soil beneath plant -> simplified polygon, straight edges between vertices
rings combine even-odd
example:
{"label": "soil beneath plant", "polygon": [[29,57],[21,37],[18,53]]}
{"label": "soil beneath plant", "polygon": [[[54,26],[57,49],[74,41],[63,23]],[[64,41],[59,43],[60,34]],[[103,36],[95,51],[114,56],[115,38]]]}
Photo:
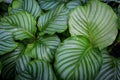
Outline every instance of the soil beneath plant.
{"label": "soil beneath plant", "polygon": [[120,43],[119,43],[115,46],[114,46],[110,54],[111,55],[116,58],[120,58]]}

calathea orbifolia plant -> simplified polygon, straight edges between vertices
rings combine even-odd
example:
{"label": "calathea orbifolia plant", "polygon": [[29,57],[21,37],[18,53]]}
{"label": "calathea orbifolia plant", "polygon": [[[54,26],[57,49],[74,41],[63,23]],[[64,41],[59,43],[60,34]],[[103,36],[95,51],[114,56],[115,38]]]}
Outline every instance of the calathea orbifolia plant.
{"label": "calathea orbifolia plant", "polygon": [[2,80],[8,80],[12,79],[19,80],[120,80],[120,59],[115,57],[111,56],[108,46],[112,45],[115,40],[118,33],[118,21],[117,23],[118,18],[114,11],[113,11],[111,7],[106,4],[96,0],[89,0],[87,3],[83,4],[85,2],[82,0],[14,0],[8,9],[8,15],[6,15],[0,19],[0,60],[2,67],[0,65]]}

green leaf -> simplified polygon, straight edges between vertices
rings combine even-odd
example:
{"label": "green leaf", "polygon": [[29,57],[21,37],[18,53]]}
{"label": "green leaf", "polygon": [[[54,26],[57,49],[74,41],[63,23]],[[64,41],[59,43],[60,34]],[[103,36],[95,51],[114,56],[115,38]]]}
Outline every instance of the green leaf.
{"label": "green leaf", "polygon": [[107,5],[104,3],[102,3],[96,0],[97,1],[90,0],[92,1],[89,1],[87,5],[83,6],[80,6],[76,8],[71,12],[69,20],[69,29],[72,36],[79,35],[85,36],[89,39],[91,43],[95,45],[95,46],[101,48],[99,49],[104,48],[112,44],[115,39],[117,35],[117,29],[118,25],[117,20],[118,19],[116,15],[112,9],[112,8]]}
{"label": "green leaf", "polygon": [[0,28],[7,29],[8,31],[8,29],[12,31],[14,36],[16,40],[22,40],[28,38],[34,38],[34,35],[36,31],[36,22],[34,18],[32,17],[34,16],[32,16],[26,12],[20,12],[9,16],[7,16],[1,19],[0,26]]}
{"label": "green leaf", "polygon": [[0,2],[3,2],[3,0],[0,0]]}
{"label": "green leaf", "polygon": [[30,63],[29,64],[26,69],[27,70],[23,70],[25,71],[23,72],[16,77],[16,80],[56,80],[55,74],[54,73],[52,69],[52,66],[50,64],[43,61],[39,61],[35,60],[37,61],[33,61]]}
{"label": "green leaf", "polygon": [[13,0],[12,7],[11,11],[14,13],[13,11],[17,10],[20,11],[18,10],[22,11],[20,10],[26,11],[33,15],[35,18],[36,19],[41,13],[42,12],[40,7],[36,0],[15,0],[14,2]]}
{"label": "green leaf", "polygon": [[89,40],[84,37],[76,36],[72,37],[71,37],[64,41],[63,45],[62,43],[61,45],[57,50],[55,58],[55,66],[54,64],[56,71],[61,78],[65,80],[94,80],[95,77],[99,70],[101,65],[102,65],[102,56],[99,50],[94,48],[93,47],[90,43]]}
{"label": "green leaf", "polygon": [[15,73],[21,73],[21,72],[25,70],[23,69],[25,69],[27,64],[29,61],[29,57],[28,56],[24,54],[25,47],[23,45],[19,44],[19,46],[13,51],[7,54],[2,56],[1,60],[2,64],[2,73],[1,74],[4,80],[5,77],[5,80],[7,79],[11,79],[15,77],[14,76],[17,74]]}
{"label": "green leaf", "polygon": [[29,12],[36,18],[40,15],[42,11],[41,10],[39,5],[36,0],[24,0],[23,3],[23,9]]}
{"label": "green leaf", "polygon": [[66,4],[66,6],[69,10],[70,8],[70,10],[75,8],[76,7],[81,5],[81,1],[79,0],[73,0],[69,2]]}
{"label": "green leaf", "polygon": [[38,0],[39,3],[41,8],[45,10],[51,10],[57,6],[59,6],[57,5],[61,2],[60,1],[52,0]]}
{"label": "green leaf", "polygon": [[33,58],[37,59],[41,59],[46,60],[50,62],[52,62],[52,59],[53,61],[55,51],[58,46],[60,42],[60,40],[57,36],[53,35],[55,36],[51,36],[41,37],[36,41],[34,43],[30,44],[27,45],[26,54],[27,54]]}
{"label": "green leaf", "polygon": [[66,9],[64,5],[59,5],[58,7],[50,11],[49,12],[42,15],[40,17],[38,21],[38,27],[41,32],[50,34],[54,34],[56,32],[60,33],[66,30],[67,28],[67,24],[68,12],[67,7]]}
{"label": "green leaf", "polygon": [[120,58],[115,58],[109,55],[108,52],[104,52],[103,55],[103,64],[101,69],[97,77],[96,76],[96,80],[120,80]]}
{"label": "green leaf", "polygon": [[2,55],[6,53],[11,51],[17,47],[17,43],[14,42],[13,37],[11,32],[7,30],[0,29],[0,55]]}
{"label": "green leaf", "polygon": [[22,4],[23,0],[14,0],[12,3],[12,8],[14,9],[18,9],[22,7]]}
{"label": "green leaf", "polygon": [[118,22],[119,26],[118,27],[120,31],[120,4],[118,7]]}
{"label": "green leaf", "polygon": [[47,10],[51,10],[58,6],[58,5],[62,3],[66,3],[66,7],[71,10],[72,9],[79,5],[81,5],[81,1],[79,0],[38,0],[39,3],[42,9]]}

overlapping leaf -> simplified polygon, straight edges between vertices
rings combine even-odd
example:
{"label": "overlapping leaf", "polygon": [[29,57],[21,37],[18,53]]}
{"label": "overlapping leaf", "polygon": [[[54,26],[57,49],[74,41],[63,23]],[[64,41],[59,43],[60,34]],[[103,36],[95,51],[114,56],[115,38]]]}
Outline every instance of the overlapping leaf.
{"label": "overlapping leaf", "polygon": [[23,45],[19,45],[15,50],[3,56],[2,56],[1,60],[2,64],[2,75],[3,79],[10,79],[14,78],[15,74],[18,73],[22,72],[26,67],[26,66],[29,61],[29,57],[24,54],[24,46]]}
{"label": "overlapping leaf", "polygon": [[28,11],[29,12],[36,18],[40,15],[41,11],[40,7],[36,0],[24,0],[23,2],[23,6],[24,10]]}
{"label": "overlapping leaf", "polygon": [[2,55],[6,53],[11,51],[17,47],[17,44],[14,42],[13,37],[11,32],[6,30],[0,29],[0,55]]}
{"label": "overlapping leaf", "polygon": [[120,80],[120,58],[115,58],[109,55],[108,53],[104,52],[103,57],[103,65],[100,72],[97,77],[96,80]]}
{"label": "overlapping leaf", "polygon": [[68,9],[72,9],[81,4],[81,1],[79,0],[38,0],[39,3],[42,9],[47,10],[51,10],[58,6],[59,4],[63,3],[67,3],[66,6]]}
{"label": "overlapping leaf", "polygon": [[52,69],[52,66],[50,64],[43,61],[35,61],[31,62],[27,67],[25,71],[24,69],[24,72],[23,72],[16,77],[16,80],[56,80],[56,79],[55,75]]}
{"label": "overlapping leaf", "polygon": [[34,18],[32,17],[34,16],[32,16],[26,12],[20,12],[9,16],[7,16],[1,19],[0,28],[7,29],[8,31],[8,29],[12,31],[14,36],[16,40],[22,40],[28,38],[34,38],[34,35],[36,31],[36,22]]}
{"label": "overlapping leaf", "polygon": [[46,60],[50,62],[52,61],[54,57],[54,53],[60,42],[59,38],[56,36],[48,36],[44,37],[40,37],[39,40],[38,40],[31,44],[28,44],[26,51],[26,55],[27,54],[33,58],[37,59],[41,59]]}
{"label": "overlapping leaf", "polygon": [[81,1],[79,0],[73,0],[69,2],[66,4],[66,6],[69,10],[70,8],[70,10],[75,8],[76,7],[81,5]]}
{"label": "overlapping leaf", "polygon": [[66,40],[64,42],[57,50],[57,52],[55,58],[56,63],[55,61],[55,67],[56,71],[61,78],[65,80],[94,80],[95,75],[96,75],[100,68],[102,62],[102,58],[101,54],[98,49],[94,49],[88,40],[89,39],[83,38],[85,37],[81,37],[77,36],[79,37],[73,37],[69,38]]}
{"label": "overlapping leaf", "polygon": [[46,10],[50,10],[56,7],[57,6],[59,6],[57,5],[61,2],[60,1],[54,0],[38,0],[39,3],[42,9]]}
{"label": "overlapping leaf", "polygon": [[92,43],[96,46],[100,48],[103,48],[109,46],[111,44],[112,44],[116,37],[117,33],[117,28],[118,26],[117,21],[117,17],[113,10],[112,9],[112,8],[107,5],[96,0],[96,1],[91,0],[87,5],[78,7],[73,10],[70,15],[69,24],[69,29],[72,36],[77,35],[82,35],[87,37],[91,42]]}
{"label": "overlapping leaf", "polygon": [[38,26],[39,30],[43,33],[54,34],[56,32],[60,33],[61,32],[65,31],[67,29],[67,25],[68,11],[65,7],[64,5],[59,5],[58,7],[50,11],[49,12],[42,15],[40,17],[38,21]]}
{"label": "overlapping leaf", "polygon": [[36,0],[15,0],[14,2],[13,0],[12,8],[14,8],[10,10],[12,11],[19,10],[23,10],[28,12],[34,16],[36,19],[41,13],[42,12],[40,7]]}

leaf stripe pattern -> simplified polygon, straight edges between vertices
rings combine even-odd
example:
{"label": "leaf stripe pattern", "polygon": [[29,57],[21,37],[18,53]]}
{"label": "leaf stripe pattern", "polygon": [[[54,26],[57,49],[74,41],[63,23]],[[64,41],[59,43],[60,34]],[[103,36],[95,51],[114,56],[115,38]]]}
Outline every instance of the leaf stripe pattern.
{"label": "leaf stripe pattern", "polygon": [[35,42],[31,44],[28,44],[26,51],[26,55],[27,54],[33,58],[37,59],[41,59],[45,60],[49,62],[53,62],[52,61],[54,57],[55,50],[56,50],[60,43],[60,39],[55,35],[52,36],[40,37],[39,40],[38,40]]}
{"label": "leaf stripe pattern", "polygon": [[60,1],[56,1],[46,0],[48,1],[42,0],[38,0],[39,3],[42,9],[46,10],[50,10],[54,8],[58,5],[59,5]]}
{"label": "leaf stripe pattern", "polygon": [[2,55],[6,53],[11,51],[17,47],[17,43],[14,42],[13,38],[12,33],[7,30],[0,29],[0,55]]}
{"label": "leaf stripe pattern", "polygon": [[24,0],[23,3],[23,9],[29,12],[36,18],[40,15],[42,11],[41,10],[39,5],[36,0]]}
{"label": "leaf stripe pattern", "polygon": [[13,15],[8,16],[1,19],[0,29],[1,28],[6,29],[10,29],[13,33],[15,37],[16,40],[22,40],[28,38],[34,38],[34,35],[36,31],[36,22],[34,18],[32,17],[34,16],[32,16],[26,12],[20,12],[18,13],[17,13]]}
{"label": "leaf stripe pattern", "polygon": [[54,34],[56,32],[60,33],[66,30],[67,29],[67,25],[68,11],[65,7],[64,5],[59,5],[59,6],[52,10],[40,16],[39,20],[38,21],[38,28],[41,32],[50,34]]}
{"label": "leaf stripe pattern", "polygon": [[108,46],[113,43],[113,42],[115,39],[117,35],[117,28],[118,26],[117,21],[117,17],[113,10],[112,9],[112,8],[105,4],[96,0],[97,1],[92,0],[90,1],[89,1],[87,5],[83,6],[80,6],[76,8],[72,11],[71,12],[69,20],[69,29],[72,36],[77,35],[82,35],[87,37],[91,42],[92,43],[97,47],[102,48],[104,48]]}
{"label": "leaf stripe pattern", "polygon": [[120,80],[120,59],[119,58],[117,59],[111,56],[107,53],[104,53],[103,56],[103,64],[101,69],[96,79],[97,80]]}
{"label": "leaf stripe pattern", "polygon": [[19,73],[23,71],[26,67],[26,66],[30,59],[29,58],[29,57],[24,54],[24,46],[19,44],[19,45],[15,50],[11,52],[6,55],[3,55],[1,59],[0,59],[2,63],[2,68],[3,66],[2,70],[2,74],[3,80],[5,77],[5,80],[8,79],[6,80],[11,79],[17,74],[15,73]]}
{"label": "leaf stripe pattern", "polygon": [[66,7],[71,10],[75,8],[76,7],[81,5],[81,1],[79,0],[73,0],[69,2],[66,4]]}
{"label": "leaf stripe pattern", "polygon": [[99,71],[100,67],[101,63],[102,65],[102,57],[100,51],[98,49],[94,49],[89,43],[88,39],[87,39],[83,37],[78,36],[74,36],[74,37],[69,38],[66,40],[64,42],[57,50],[56,56],[55,57],[55,61],[56,61],[54,66],[55,66],[56,71],[61,78],[65,80],[94,80],[94,78],[96,74]]}
{"label": "leaf stripe pattern", "polygon": [[29,61],[30,63],[30,58],[24,53],[20,56],[19,56],[16,62],[16,73],[20,73],[25,70],[28,63]]}
{"label": "leaf stripe pattern", "polygon": [[16,77],[16,80],[56,80],[55,74],[54,73],[50,64],[43,61],[39,61],[38,60],[34,61],[30,62],[30,63],[26,69],[25,71],[24,71]]}
{"label": "leaf stripe pattern", "polygon": [[36,20],[38,16],[41,16],[39,15],[43,12],[42,11],[37,1],[35,0],[15,0],[14,2],[13,0],[12,7],[9,11],[9,14],[14,14],[21,11],[26,11],[31,14],[32,14],[32,17],[33,15]]}

